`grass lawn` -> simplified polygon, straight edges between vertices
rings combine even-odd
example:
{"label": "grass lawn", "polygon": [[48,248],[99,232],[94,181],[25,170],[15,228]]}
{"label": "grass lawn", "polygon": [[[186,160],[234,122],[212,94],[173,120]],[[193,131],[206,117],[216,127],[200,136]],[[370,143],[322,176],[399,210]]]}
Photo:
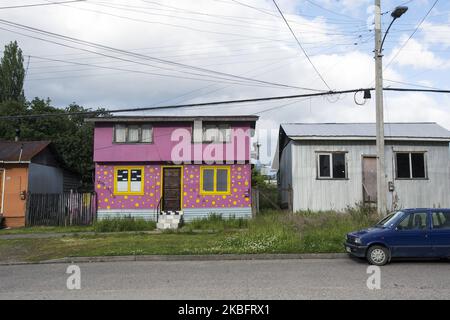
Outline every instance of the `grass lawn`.
{"label": "grass lawn", "polygon": [[39,233],[62,233],[85,232],[89,232],[94,231],[94,226],[71,226],[69,227],[27,227],[11,229],[0,229],[0,235],[26,234]]}
{"label": "grass lawn", "polygon": [[[310,253],[343,252],[343,243],[345,234],[350,231],[363,228],[372,225],[376,218],[364,210],[350,210],[344,213],[326,212],[314,213],[310,212],[288,213],[272,211],[266,212],[254,219],[248,221],[237,219],[226,221],[216,217],[201,221],[195,221],[186,225],[177,232],[165,232],[161,234],[98,234],[46,239],[28,239],[0,240],[0,261],[37,261],[74,256],[133,255],[168,254],[223,254],[236,253],[240,254],[249,253]],[[198,234],[191,231],[200,229],[213,231],[214,232]]]}

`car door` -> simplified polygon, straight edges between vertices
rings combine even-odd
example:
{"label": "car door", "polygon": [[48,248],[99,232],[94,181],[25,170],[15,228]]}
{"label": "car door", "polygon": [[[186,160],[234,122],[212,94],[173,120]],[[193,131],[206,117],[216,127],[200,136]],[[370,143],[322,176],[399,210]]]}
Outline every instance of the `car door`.
{"label": "car door", "polygon": [[394,230],[389,235],[388,243],[391,248],[391,255],[394,257],[431,257],[433,252],[430,237],[429,211],[423,210],[425,211],[420,211],[408,213],[399,222]]}
{"label": "car door", "polygon": [[431,214],[432,229],[430,235],[431,240],[434,254],[437,257],[450,257],[450,210],[434,210]]}

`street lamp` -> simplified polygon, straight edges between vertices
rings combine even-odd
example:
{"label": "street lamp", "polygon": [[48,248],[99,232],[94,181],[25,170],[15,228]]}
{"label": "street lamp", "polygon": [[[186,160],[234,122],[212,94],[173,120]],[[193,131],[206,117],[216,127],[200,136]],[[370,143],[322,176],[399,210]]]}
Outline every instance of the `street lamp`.
{"label": "street lamp", "polygon": [[380,46],[380,54],[382,53],[383,47],[386,37],[389,32],[391,27],[395,21],[395,20],[399,18],[405,13],[408,11],[408,7],[406,6],[397,6],[391,14],[392,19],[393,18],[386,31],[383,38],[382,42]]}
{"label": "street lamp", "polygon": [[386,195],[387,189],[385,171],[385,154],[384,131],[383,98],[383,81],[382,56],[383,45],[387,35],[394,21],[401,17],[409,8],[405,6],[397,6],[391,14],[393,19],[390,24],[383,38],[381,37],[382,33],[381,26],[381,0],[375,0],[375,61],[376,89],[376,136],[377,158],[377,207],[378,213],[382,215],[386,213],[387,205],[387,199]]}

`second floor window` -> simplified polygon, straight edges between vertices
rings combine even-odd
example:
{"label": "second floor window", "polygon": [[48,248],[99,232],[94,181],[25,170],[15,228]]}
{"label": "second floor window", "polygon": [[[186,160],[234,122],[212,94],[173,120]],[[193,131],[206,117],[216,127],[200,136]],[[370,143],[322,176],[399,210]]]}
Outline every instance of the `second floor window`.
{"label": "second floor window", "polygon": [[203,127],[203,142],[231,142],[231,126],[228,124],[205,124]]}
{"label": "second floor window", "polygon": [[404,152],[397,152],[396,155],[396,175],[397,179],[426,179],[426,174],[425,155],[424,153]]}
{"label": "second floor window", "polygon": [[320,179],[347,179],[346,160],[346,154],[342,152],[331,152],[329,153],[319,153],[317,157],[318,177]]}
{"label": "second floor window", "polygon": [[151,125],[147,124],[137,125],[133,125],[117,124],[114,128],[114,142],[119,143],[153,143],[153,129]]}

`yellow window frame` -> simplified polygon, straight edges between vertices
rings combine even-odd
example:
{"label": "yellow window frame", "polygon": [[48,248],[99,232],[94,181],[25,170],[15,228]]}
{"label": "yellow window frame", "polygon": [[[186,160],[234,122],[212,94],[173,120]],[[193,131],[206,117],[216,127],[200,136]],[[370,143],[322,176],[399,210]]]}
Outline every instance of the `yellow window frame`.
{"label": "yellow window frame", "polygon": [[[144,171],[144,166],[121,166],[119,167],[114,167],[114,195],[144,195],[145,176]],[[117,189],[117,179],[118,171],[121,170],[128,170],[128,190],[131,190],[131,170],[141,170],[141,188],[140,192],[133,192],[129,191],[125,192],[118,192]]]}
{"label": "yellow window frame", "polygon": [[[200,194],[203,195],[230,195],[231,193],[231,176],[230,174],[231,170],[230,166],[201,166],[200,169]],[[217,186],[217,170],[221,170],[219,169],[226,170],[227,170],[227,191],[218,191],[216,190]],[[206,170],[212,170],[214,171],[213,178],[213,186],[214,190],[212,191],[205,191],[204,188],[204,171]]]}

